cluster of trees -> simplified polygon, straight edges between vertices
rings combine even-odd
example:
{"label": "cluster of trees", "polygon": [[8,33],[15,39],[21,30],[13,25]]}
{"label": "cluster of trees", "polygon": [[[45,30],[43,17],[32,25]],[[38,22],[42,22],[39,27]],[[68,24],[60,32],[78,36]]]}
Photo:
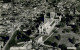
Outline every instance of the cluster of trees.
{"label": "cluster of trees", "polygon": [[55,3],[57,6],[57,2],[58,3],[62,0],[45,0],[50,4],[48,5],[55,6]]}
{"label": "cluster of trees", "polygon": [[23,34],[23,32],[19,31],[16,32],[17,36],[17,40],[20,41],[29,41],[30,39],[30,37]]}
{"label": "cluster of trees", "polygon": [[78,33],[79,32],[79,28],[76,27],[72,29],[73,32]]}
{"label": "cluster of trees", "polygon": [[47,40],[47,41],[44,42],[44,44],[51,45],[52,42]]}
{"label": "cluster of trees", "polygon": [[0,40],[4,42],[4,46],[5,44],[9,39],[9,36],[5,35],[2,35],[1,33],[0,37],[1,39]]}
{"label": "cluster of trees", "polygon": [[79,31],[79,29],[77,25],[73,25],[75,26],[72,26],[72,30],[74,33],[78,33]]}
{"label": "cluster of trees", "polygon": [[29,35],[28,36],[32,34],[32,32],[29,28],[29,30],[23,32],[27,34],[25,35]]}
{"label": "cluster of trees", "polygon": [[40,17],[36,19],[41,23],[42,22],[44,22],[44,14],[40,14]]}
{"label": "cluster of trees", "polygon": [[12,38],[9,43],[8,47],[15,46],[17,44],[15,40],[15,38]]}
{"label": "cluster of trees", "polygon": [[76,50],[80,50],[80,43],[76,43],[78,44],[75,44],[75,47],[78,49]]}
{"label": "cluster of trees", "polygon": [[12,1],[10,0],[3,0],[4,3],[8,3]]}
{"label": "cluster of trees", "polygon": [[52,44],[52,42],[47,40],[47,41],[44,42],[45,44],[50,45],[54,47],[58,47],[58,43],[57,42],[53,42]]}
{"label": "cluster of trees", "polygon": [[76,43],[78,44],[75,44],[75,47],[80,47],[80,43]]}
{"label": "cluster of trees", "polygon": [[59,44],[59,48],[61,48],[61,50],[67,50],[67,46],[65,44],[61,44],[60,46]]}
{"label": "cluster of trees", "polygon": [[66,18],[65,17],[61,18],[61,20],[59,24],[55,26],[58,27],[60,27],[58,28],[63,27],[64,27],[66,23]]}
{"label": "cluster of trees", "polygon": [[24,28],[28,28],[28,25],[26,24],[22,25],[21,24],[20,29],[23,30]]}
{"label": "cluster of trees", "polygon": [[71,29],[63,29],[62,33],[63,31],[63,33],[68,32],[69,34],[70,30]]}
{"label": "cluster of trees", "polygon": [[64,27],[65,25],[65,23],[64,22],[60,22],[58,25],[55,26],[59,28],[61,27]]}
{"label": "cluster of trees", "polygon": [[74,19],[74,16],[67,14],[65,15],[66,19],[66,22],[69,22]]}
{"label": "cluster of trees", "polygon": [[46,41],[45,44],[50,45],[54,47],[58,47],[62,49],[60,50],[67,50],[67,46],[64,44],[57,45],[59,44],[56,42],[51,43],[50,41]]}
{"label": "cluster of trees", "polygon": [[31,5],[31,4],[30,0],[29,2],[27,2],[26,1],[21,5],[27,7]]}
{"label": "cluster of trees", "polygon": [[[58,43],[56,42],[52,42],[48,40],[44,42],[45,44],[50,45],[54,47],[58,47]],[[58,35],[54,37],[58,40],[62,39],[61,38],[61,35],[59,33]]]}
{"label": "cluster of trees", "polygon": [[80,43],[76,43],[78,44],[75,44],[75,47],[78,49],[76,50],[80,50]]}
{"label": "cluster of trees", "polygon": [[22,0],[19,2],[23,4],[21,5],[27,7],[32,6],[30,7],[34,8],[38,6],[38,2],[39,3],[41,2],[39,0],[33,1],[35,0],[31,0],[25,1],[27,0]]}
{"label": "cluster of trees", "polygon": [[58,47],[58,43],[56,42],[55,42],[51,44],[53,47]]}

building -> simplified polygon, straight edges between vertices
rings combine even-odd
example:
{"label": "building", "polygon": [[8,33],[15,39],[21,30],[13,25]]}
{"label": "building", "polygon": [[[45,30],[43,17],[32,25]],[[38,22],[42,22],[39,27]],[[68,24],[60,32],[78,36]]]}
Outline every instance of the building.
{"label": "building", "polygon": [[10,50],[26,50],[26,47],[11,47]]}
{"label": "building", "polygon": [[6,3],[8,4],[5,3],[3,4],[2,5],[3,10],[4,9],[8,9],[12,7],[10,3]]}
{"label": "building", "polygon": [[67,47],[67,50],[77,50],[76,47]]}
{"label": "building", "polygon": [[39,36],[35,38],[35,41],[38,43],[42,43],[43,45],[43,36]]}
{"label": "building", "polygon": [[61,48],[55,47],[54,46],[53,50],[61,50]]}
{"label": "building", "polygon": [[40,48],[39,46],[40,50],[44,49],[42,50],[53,50],[53,46],[48,45],[44,44],[40,44]]}
{"label": "building", "polygon": [[59,16],[54,12],[50,12],[50,17],[48,18],[47,19],[46,14],[44,18],[44,23],[39,26],[39,34],[45,35],[49,35],[51,33],[55,26],[56,25],[61,21],[61,16]]}

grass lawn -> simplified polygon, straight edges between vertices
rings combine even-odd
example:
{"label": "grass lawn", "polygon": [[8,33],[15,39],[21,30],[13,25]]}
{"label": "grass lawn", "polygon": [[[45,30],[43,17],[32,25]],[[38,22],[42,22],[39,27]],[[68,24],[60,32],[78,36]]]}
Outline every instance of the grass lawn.
{"label": "grass lawn", "polygon": [[58,40],[54,37],[58,34],[57,33],[53,33],[49,39],[47,40],[49,41],[53,42],[52,43],[56,41],[57,43]]}
{"label": "grass lawn", "polygon": [[49,36],[44,36],[43,39],[44,40]]}
{"label": "grass lawn", "polygon": [[[49,41],[53,43],[53,42],[57,42],[59,46],[59,44],[64,44],[69,47],[70,46],[74,46],[74,44],[72,44],[69,40],[69,38],[75,37],[76,39],[80,39],[79,35],[71,31],[69,32],[62,33],[63,29],[71,29],[69,27],[65,26],[64,28],[60,28],[58,31],[57,29],[58,33],[53,33],[53,35],[47,40]],[[58,40],[54,37],[57,35],[60,34],[61,35],[61,39],[59,40]],[[79,43],[79,40],[75,40],[78,42],[75,43]]]}

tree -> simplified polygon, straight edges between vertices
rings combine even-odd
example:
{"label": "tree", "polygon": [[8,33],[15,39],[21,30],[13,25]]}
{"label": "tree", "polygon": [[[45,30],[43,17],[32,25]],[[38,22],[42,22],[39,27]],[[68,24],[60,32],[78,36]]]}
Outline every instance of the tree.
{"label": "tree", "polygon": [[44,42],[44,44],[51,45],[51,42],[47,40],[47,41]]}
{"label": "tree", "polygon": [[73,27],[72,31],[75,33],[78,33],[79,32],[79,28],[77,27]]}
{"label": "tree", "polygon": [[57,42],[55,42],[51,44],[53,47],[57,47],[58,46]]}
{"label": "tree", "polygon": [[80,43],[78,43],[74,45],[76,46],[74,47],[78,47],[76,48],[80,47]]}
{"label": "tree", "polygon": [[59,44],[59,48],[61,48],[61,50],[67,50],[67,46],[65,44],[61,44],[60,46]]}
{"label": "tree", "polygon": [[72,38],[72,43],[74,44],[76,41],[75,37]]}
{"label": "tree", "polygon": [[58,40],[62,39],[61,38],[61,35],[59,33],[58,35],[54,37]]}
{"label": "tree", "polygon": [[60,22],[59,26],[60,24],[60,27],[64,27],[65,25],[65,23],[64,22]]}
{"label": "tree", "polygon": [[63,33],[65,33],[64,29],[62,32]]}
{"label": "tree", "polygon": [[26,31],[25,30],[26,35],[31,35],[32,33],[30,29]]}
{"label": "tree", "polygon": [[45,14],[49,17],[50,17],[50,13]]}
{"label": "tree", "polygon": [[70,32],[70,29],[63,29],[64,31],[69,32]]}
{"label": "tree", "polygon": [[69,40],[72,44],[75,44],[76,40],[74,36],[72,39],[70,37]]}

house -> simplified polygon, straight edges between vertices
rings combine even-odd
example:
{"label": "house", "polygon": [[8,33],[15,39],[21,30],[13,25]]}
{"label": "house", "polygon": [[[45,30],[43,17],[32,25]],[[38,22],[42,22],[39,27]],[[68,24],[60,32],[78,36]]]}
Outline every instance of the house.
{"label": "house", "polygon": [[76,47],[67,47],[67,50],[77,50]]}
{"label": "house", "polygon": [[45,14],[43,25],[42,23],[39,27],[39,34],[45,35],[49,35],[54,28],[56,24],[57,25],[61,20],[61,16],[59,16],[54,12],[50,12],[50,18],[47,18]]}

